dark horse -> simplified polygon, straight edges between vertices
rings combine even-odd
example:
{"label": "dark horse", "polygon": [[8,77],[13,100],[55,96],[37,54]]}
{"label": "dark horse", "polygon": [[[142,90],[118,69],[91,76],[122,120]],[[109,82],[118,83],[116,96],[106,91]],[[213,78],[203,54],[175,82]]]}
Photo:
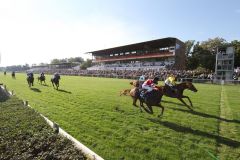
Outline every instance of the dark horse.
{"label": "dark horse", "polygon": [[13,70],[12,74],[12,78],[16,79],[15,78],[15,72]]}
{"label": "dark horse", "polygon": [[[143,99],[140,95],[141,89],[137,88],[139,87],[133,87],[135,88],[131,89],[130,94],[133,99],[133,105],[137,107],[139,107],[136,104],[137,100],[141,101],[140,102],[140,109],[142,113],[142,111],[141,107],[142,108],[147,112],[151,114],[153,114],[153,111],[152,106],[156,106],[161,108],[162,110],[161,109],[161,114],[159,116],[163,115],[164,109],[164,108],[161,104],[161,102],[160,104],[163,94],[163,89],[160,87],[156,87],[156,89],[154,89],[146,99]],[[144,102],[147,106],[148,108],[147,110],[144,106]]]}
{"label": "dark horse", "polygon": [[40,75],[38,78],[38,83],[39,81],[41,85],[42,83],[43,81],[46,86],[45,77],[44,75]]}
{"label": "dark horse", "polygon": [[[59,80],[60,80],[60,76],[59,75],[55,76],[53,78],[51,78],[51,81],[54,88],[55,88],[55,86],[56,86],[56,89],[58,90],[58,87],[59,87]],[[56,85],[54,86],[54,85]]]}
{"label": "dark horse", "polygon": [[172,98],[177,98],[179,100],[191,110],[193,109],[183,101],[183,98],[187,98],[189,100],[191,107],[193,107],[192,103],[189,97],[184,95],[183,94],[184,90],[186,89],[190,90],[194,92],[197,92],[197,90],[194,85],[190,82],[185,82],[178,84],[174,87],[176,88],[176,92],[171,89],[171,88],[167,86],[163,86],[163,91],[164,95]]}
{"label": "dark horse", "polygon": [[29,74],[27,77],[27,80],[29,87],[33,86],[34,79],[33,74]]}

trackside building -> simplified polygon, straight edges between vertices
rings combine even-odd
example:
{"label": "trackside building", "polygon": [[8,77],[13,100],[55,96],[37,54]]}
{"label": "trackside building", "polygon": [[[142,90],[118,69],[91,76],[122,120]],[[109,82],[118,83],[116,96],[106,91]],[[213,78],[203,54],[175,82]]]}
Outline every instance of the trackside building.
{"label": "trackside building", "polygon": [[111,48],[88,52],[88,54],[91,54],[94,65],[87,70],[135,70],[144,69],[142,70],[149,69],[175,69],[182,70],[186,68],[185,44],[177,38],[168,37],[170,38],[166,38],[148,41]]}

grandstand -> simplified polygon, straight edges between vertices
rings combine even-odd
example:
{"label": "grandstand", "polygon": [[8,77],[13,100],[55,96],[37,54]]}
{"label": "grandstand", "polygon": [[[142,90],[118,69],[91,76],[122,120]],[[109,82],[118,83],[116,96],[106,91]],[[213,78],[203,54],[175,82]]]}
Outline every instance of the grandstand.
{"label": "grandstand", "polygon": [[163,69],[173,69],[182,70],[186,68],[185,46],[183,42],[176,38],[166,38],[149,41],[138,43],[122,46],[111,48],[100,50],[88,52],[88,54],[92,54],[93,66],[88,68],[88,70],[137,70],[141,69],[143,70],[154,69],[158,70]]}

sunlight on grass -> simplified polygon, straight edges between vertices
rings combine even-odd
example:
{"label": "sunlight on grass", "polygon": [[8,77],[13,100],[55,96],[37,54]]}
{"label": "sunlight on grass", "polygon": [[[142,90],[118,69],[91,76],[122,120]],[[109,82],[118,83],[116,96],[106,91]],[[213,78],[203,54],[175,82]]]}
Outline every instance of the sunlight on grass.
{"label": "sunlight on grass", "polygon": [[[130,80],[103,78],[64,76],[61,77],[60,86],[60,91],[54,90],[49,81],[51,76],[46,76],[48,86],[42,86],[35,82],[35,86],[40,92],[33,91],[27,86],[25,74],[16,74],[16,80],[11,79],[11,77],[1,74],[0,79],[9,89],[13,89],[18,97],[22,99],[29,100],[30,105],[57,123],[68,132],[105,159],[127,159],[131,160],[150,159],[212,159],[211,155],[218,156],[217,146],[223,144],[233,149],[232,143],[233,139],[228,134],[224,135],[219,135],[219,122],[226,120],[220,118],[220,106],[221,86],[217,85],[203,84],[195,84],[199,91],[196,93],[189,91],[184,91],[191,99],[194,106],[194,111],[190,111],[187,107],[182,105],[179,100],[163,97],[162,105],[166,107],[163,117],[159,118],[157,116],[160,112],[159,108],[154,107],[154,114],[150,115],[145,112],[141,113],[138,108],[132,106],[132,101],[130,97],[124,96],[119,97],[119,90],[131,88],[129,84]],[[239,111],[238,102],[239,89],[227,86],[226,87],[227,92],[234,90],[232,98],[229,102],[232,110]],[[236,127],[236,132],[240,132],[240,125],[237,121],[230,123]],[[239,112],[233,112],[234,119],[240,119]],[[239,147],[240,140],[239,133],[234,139]],[[240,154],[236,153],[236,156]]]}

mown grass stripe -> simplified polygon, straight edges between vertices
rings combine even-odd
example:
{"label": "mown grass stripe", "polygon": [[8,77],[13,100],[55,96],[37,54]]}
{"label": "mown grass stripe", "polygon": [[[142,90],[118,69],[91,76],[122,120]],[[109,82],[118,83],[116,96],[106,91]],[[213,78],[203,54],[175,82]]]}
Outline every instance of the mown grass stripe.
{"label": "mown grass stripe", "polygon": [[[222,85],[221,87],[221,91],[220,110],[220,118],[228,120],[229,121],[227,121],[219,121],[219,135],[222,136],[227,136],[232,139],[236,137],[235,134],[237,134],[234,123],[232,123],[228,122],[231,121],[233,121],[233,116],[231,108],[229,104],[228,96],[224,85]],[[231,158],[238,156],[233,154],[237,152],[231,152],[236,149],[235,148],[222,144],[218,144],[219,158],[222,160],[233,159]],[[232,154],[229,154],[230,153]]]}

